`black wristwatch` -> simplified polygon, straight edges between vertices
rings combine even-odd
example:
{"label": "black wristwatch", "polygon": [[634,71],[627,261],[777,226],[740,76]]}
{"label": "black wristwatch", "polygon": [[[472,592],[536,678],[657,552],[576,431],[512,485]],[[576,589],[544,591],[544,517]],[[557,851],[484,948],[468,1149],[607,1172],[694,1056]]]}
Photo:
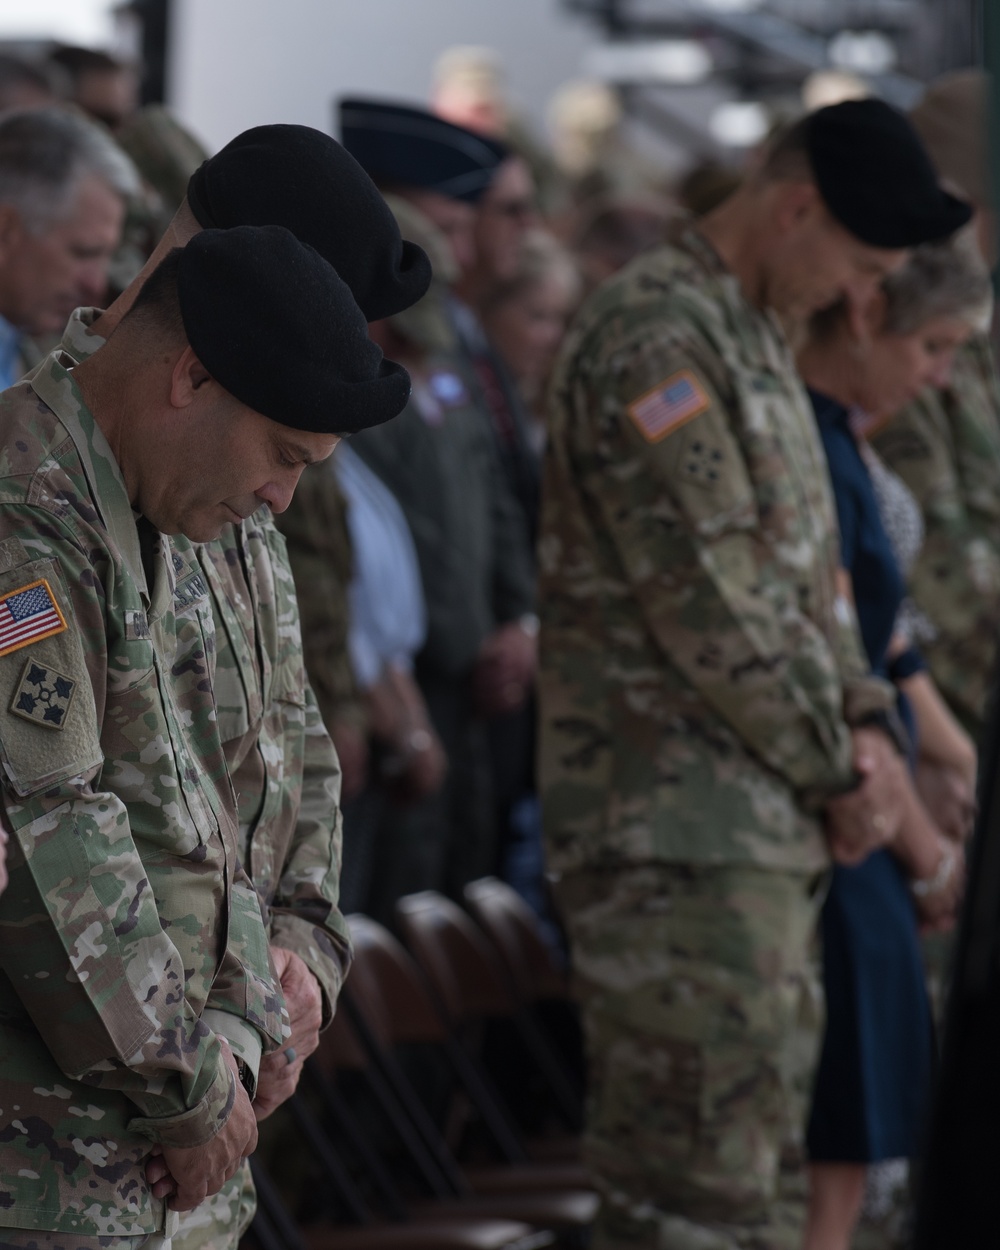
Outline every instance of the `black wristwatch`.
{"label": "black wristwatch", "polygon": [[853,728],[876,728],[885,733],[901,755],[908,758],[912,749],[912,743],[908,732],[902,720],[895,711],[883,709],[870,712],[859,721]]}
{"label": "black wristwatch", "polygon": [[256,1079],[252,1071],[246,1063],[239,1056],[234,1056],[235,1061],[241,1084],[251,1101],[254,1099],[256,1090]]}

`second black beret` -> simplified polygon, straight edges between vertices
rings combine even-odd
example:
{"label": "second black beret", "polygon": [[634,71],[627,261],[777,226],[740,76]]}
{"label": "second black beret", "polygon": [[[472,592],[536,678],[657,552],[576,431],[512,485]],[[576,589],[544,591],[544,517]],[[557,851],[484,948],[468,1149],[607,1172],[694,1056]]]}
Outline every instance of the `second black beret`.
{"label": "second black beret", "polygon": [[202,228],[279,225],[289,230],[301,241],[315,248],[346,282],[368,321],[388,317],[411,306],[427,291],[431,275],[428,259],[419,247],[402,239],[393,217],[369,176],[354,158],[330,136],[303,125],[279,124],[255,127],[240,134],[206,162],[190,178],[187,194],[189,206]]}
{"label": "second black beret", "polygon": [[877,98],[849,101],[817,110],[807,120],[807,147],[818,189],[832,215],[854,236],[870,246],[888,249],[903,249],[948,237],[971,220],[971,207],[941,188],[936,171],[914,127],[902,113]]}

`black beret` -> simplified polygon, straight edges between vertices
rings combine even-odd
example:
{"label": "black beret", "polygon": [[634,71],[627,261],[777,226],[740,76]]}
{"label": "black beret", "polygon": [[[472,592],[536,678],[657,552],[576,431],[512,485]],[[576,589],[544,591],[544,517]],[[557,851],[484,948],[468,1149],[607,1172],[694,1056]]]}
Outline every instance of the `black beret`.
{"label": "black beret", "polygon": [[475,203],[488,187],[499,164],[510,155],[510,149],[503,143],[447,121],[424,109],[395,103],[346,97],[339,104],[340,133],[344,146],[375,180],[393,187],[418,187],[454,199]]}
{"label": "black beret", "polygon": [[411,306],[428,290],[431,274],[429,260],[418,246],[402,240],[396,222],[368,175],[340,143],[319,131],[300,124],[263,125],[243,132],[199,167],[188,182],[187,199],[195,218],[203,228],[281,225],[318,251],[347,284],[368,321],[391,316]]}
{"label": "black beret", "polygon": [[202,230],[179,252],[177,278],[179,304],[187,339],[199,361],[217,382],[243,404],[286,427],[319,433],[348,434],[382,423],[398,415],[407,402],[411,385],[405,369],[387,360],[368,336],[366,323],[348,287],[318,253],[281,226]]}
{"label": "black beret", "polygon": [[831,214],[854,236],[870,246],[888,249],[903,249],[948,237],[971,220],[971,207],[941,188],[934,167],[914,127],[902,113],[878,99],[852,100],[817,110],[806,121],[807,148],[818,189]]}

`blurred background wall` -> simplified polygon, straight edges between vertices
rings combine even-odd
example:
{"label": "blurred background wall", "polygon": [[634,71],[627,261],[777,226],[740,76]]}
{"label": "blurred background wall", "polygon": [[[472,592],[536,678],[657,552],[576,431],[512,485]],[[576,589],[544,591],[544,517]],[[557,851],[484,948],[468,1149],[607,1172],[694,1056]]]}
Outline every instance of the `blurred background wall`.
{"label": "blurred background wall", "polygon": [[578,74],[585,54],[601,38],[598,30],[566,12],[555,0],[280,0],[174,0],[172,49],[168,69],[168,96],[178,113],[211,146],[217,146],[242,129],[262,122],[287,121],[330,129],[332,96],[349,93],[369,93],[422,101],[428,96],[431,66],[442,49],[452,44],[487,44],[499,52],[507,64],[515,103],[540,122],[547,99],[561,82]]}

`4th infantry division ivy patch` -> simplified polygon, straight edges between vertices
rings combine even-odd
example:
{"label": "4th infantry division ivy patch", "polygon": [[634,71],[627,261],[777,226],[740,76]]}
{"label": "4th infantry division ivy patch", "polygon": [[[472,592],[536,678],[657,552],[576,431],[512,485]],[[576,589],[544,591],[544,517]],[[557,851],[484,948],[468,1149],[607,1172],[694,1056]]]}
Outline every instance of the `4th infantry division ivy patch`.
{"label": "4th infantry division ivy patch", "polygon": [[59,730],[64,728],[67,714],[75,690],[76,682],[48,666],[29,659],[25,665],[10,708],[11,712],[31,722],[50,729]]}

